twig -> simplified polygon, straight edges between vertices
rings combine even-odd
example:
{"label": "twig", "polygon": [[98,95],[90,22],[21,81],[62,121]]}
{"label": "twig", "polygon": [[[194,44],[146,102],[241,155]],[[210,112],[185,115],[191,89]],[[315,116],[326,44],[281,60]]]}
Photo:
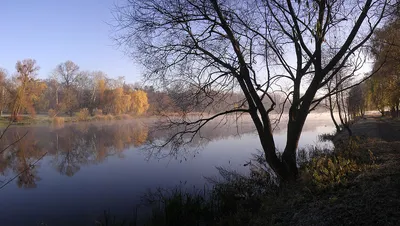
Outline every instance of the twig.
{"label": "twig", "polygon": [[[21,140],[27,135],[28,131],[24,134],[24,135],[13,142],[6,147],[0,151],[0,155],[1,154],[5,151],[10,147],[15,144]],[[1,140],[1,136],[0,138]]]}
{"label": "twig", "polygon": [[1,190],[3,188],[10,183],[22,174],[28,170],[32,168],[36,165],[36,163],[40,161],[48,152],[45,152],[44,154],[33,163],[31,164],[19,173],[9,180],[4,184],[1,186],[0,187]]}
{"label": "twig", "polygon": [[3,131],[1,135],[0,136],[0,140],[1,140],[8,129],[12,124],[11,120]]}

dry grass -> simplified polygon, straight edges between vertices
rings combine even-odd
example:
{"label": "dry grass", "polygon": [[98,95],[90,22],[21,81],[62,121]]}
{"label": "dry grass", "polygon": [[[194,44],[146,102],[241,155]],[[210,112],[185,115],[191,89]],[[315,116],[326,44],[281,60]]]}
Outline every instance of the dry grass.
{"label": "dry grass", "polygon": [[103,116],[103,111],[100,109],[94,109],[93,112],[94,115],[97,116]]}
{"label": "dry grass", "polygon": [[89,119],[90,113],[89,115],[89,110],[86,108],[81,109],[79,112],[76,113],[76,117],[78,121],[88,121]]}
{"label": "dry grass", "polygon": [[108,114],[106,115],[105,116],[105,120],[114,120],[115,117],[113,115],[109,114]]}
{"label": "dry grass", "polygon": [[105,115],[101,114],[103,115],[96,115],[91,118],[91,120],[96,121],[110,121],[116,119],[116,117],[114,117],[114,116],[110,114]]}
{"label": "dry grass", "polygon": [[106,115],[96,115],[92,117],[92,120],[97,121],[102,121],[106,120]]}
{"label": "dry grass", "polygon": [[65,121],[66,120],[62,117],[54,117],[52,120],[53,125],[63,125]]}
{"label": "dry grass", "polygon": [[132,116],[131,116],[127,114],[121,114],[116,116],[115,115],[115,119],[120,120],[125,120],[132,119]]}

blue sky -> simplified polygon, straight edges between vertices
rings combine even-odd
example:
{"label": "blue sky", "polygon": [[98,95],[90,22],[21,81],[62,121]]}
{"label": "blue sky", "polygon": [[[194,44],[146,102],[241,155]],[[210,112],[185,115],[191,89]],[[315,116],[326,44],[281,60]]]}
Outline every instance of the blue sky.
{"label": "blue sky", "polygon": [[46,78],[59,63],[71,60],[80,66],[81,70],[100,70],[112,77],[124,76],[129,83],[141,80],[139,68],[134,61],[117,49],[110,37],[110,28],[107,22],[112,22],[112,16],[110,10],[113,6],[114,0],[1,0],[0,27],[0,67],[5,68],[11,75],[15,70],[15,64],[17,60],[22,60],[26,58],[34,58],[41,68],[38,78]]}

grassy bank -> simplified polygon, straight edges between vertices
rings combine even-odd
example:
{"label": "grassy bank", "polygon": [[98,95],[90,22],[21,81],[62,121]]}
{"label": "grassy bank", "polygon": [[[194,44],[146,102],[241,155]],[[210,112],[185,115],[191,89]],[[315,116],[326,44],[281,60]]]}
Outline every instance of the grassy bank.
{"label": "grassy bank", "polygon": [[[355,137],[348,138],[342,134],[335,136],[335,149],[331,151],[314,149],[299,153],[300,171],[300,177],[296,183],[280,183],[267,172],[265,164],[261,161],[251,167],[251,176],[243,176],[223,169],[219,169],[221,176],[223,180],[215,182],[213,188],[209,190],[205,189],[196,190],[179,187],[172,189],[161,189],[149,193],[144,196],[144,203],[152,207],[152,213],[144,219],[145,225],[396,225],[400,219],[400,142],[398,137],[388,137],[387,130],[400,130],[400,121],[387,121],[365,121],[353,126]],[[364,135],[366,125],[380,127],[375,129],[376,137]],[[125,225],[120,222],[106,223],[102,221],[104,225]],[[379,128],[384,125],[389,125],[389,128]]]}

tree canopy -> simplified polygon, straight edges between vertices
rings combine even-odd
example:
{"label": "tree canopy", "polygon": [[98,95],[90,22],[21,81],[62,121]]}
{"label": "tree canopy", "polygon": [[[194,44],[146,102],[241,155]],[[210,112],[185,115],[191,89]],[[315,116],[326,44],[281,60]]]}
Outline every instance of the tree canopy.
{"label": "tree canopy", "polygon": [[[140,1],[126,0],[115,8],[115,40],[133,57],[145,67],[145,79],[163,87],[172,87],[176,84],[183,84],[191,90],[185,96],[197,105],[207,106],[213,103],[224,101],[225,96],[239,90],[245,96],[229,109],[195,120],[183,118],[169,122],[185,130],[175,134],[166,142],[175,145],[190,142],[186,135],[195,135],[205,123],[233,113],[248,114],[252,119],[259,135],[266,159],[270,166],[281,179],[288,180],[297,178],[296,151],[303,126],[308,114],[326,97],[350,88],[342,85],[345,81],[355,77],[365,59],[363,55],[365,45],[389,11],[390,2],[379,0],[300,1],[260,0],[243,1],[229,0],[158,0]],[[271,115],[277,107],[273,96],[274,92],[284,94],[289,110],[289,120],[287,126],[287,144],[280,159],[276,153]],[[328,93],[322,88],[344,68],[351,72],[342,77]],[[203,107],[203,113],[210,113],[210,108]],[[263,99],[268,99],[270,104],[264,105]]]}

